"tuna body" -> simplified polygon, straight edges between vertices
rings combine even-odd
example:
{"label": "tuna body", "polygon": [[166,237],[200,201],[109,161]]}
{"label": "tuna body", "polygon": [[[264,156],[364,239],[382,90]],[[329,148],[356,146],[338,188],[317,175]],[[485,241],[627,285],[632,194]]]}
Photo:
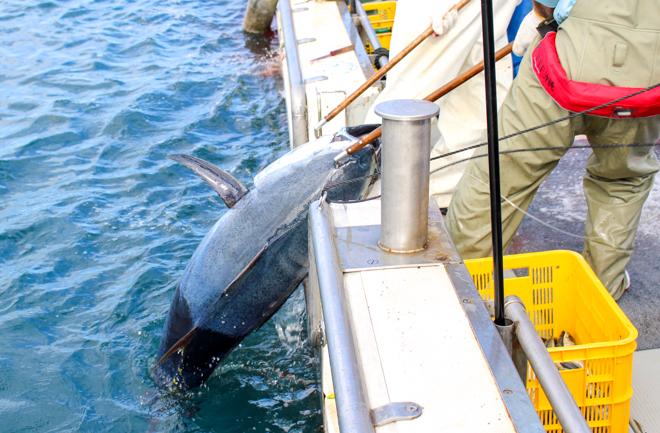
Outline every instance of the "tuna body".
{"label": "tuna body", "polygon": [[336,168],[333,159],[345,146],[345,142],[332,143],[330,137],[323,137],[293,151],[274,162],[255,178],[254,187],[222,216],[202,241],[187,266],[173,299],[163,332],[158,356],[159,360],[179,343],[179,348],[156,367],[154,377],[159,386],[184,390],[200,385],[208,378],[220,362],[249,334],[270,318],[287,299],[308,273],[308,251],[307,214],[309,206],[328,186],[354,179],[359,180],[328,189],[328,200],[357,200],[365,195],[370,179],[360,179],[375,172],[376,165],[373,150],[368,147],[345,159]]}

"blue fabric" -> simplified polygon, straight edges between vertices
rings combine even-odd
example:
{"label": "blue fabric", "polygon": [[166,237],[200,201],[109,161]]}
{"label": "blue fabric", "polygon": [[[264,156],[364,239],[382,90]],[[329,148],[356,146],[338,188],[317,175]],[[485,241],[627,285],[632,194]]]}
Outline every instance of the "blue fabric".
{"label": "blue fabric", "polygon": [[570,12],[576,1],[577,0],[535,0],[539,3],[547,7],[555,8],[554,15],[555,21],[560,25],[568,16]]}
{"label": "blue fabric", "polygon": [[[509,42],[513,41],[523,20],[531,11],[533,7],[533,3],[532,0],[523,0],[515,9],[509,25],[507,29],[507,35]],[[517,74],[522,57],[517,56],[512,53],[514,79]]]}
{"label": "blue fabric", "polygon": [[576,1],[577,0],[560,0],[553,14],[556,21],[560,26],[564,20],[568,17],[570,12]]}
{"label": "blue fabric", "polygon": [[552,8],[556,8],[559,2],[563,0],[536,0],[536,1],[544,6]]}

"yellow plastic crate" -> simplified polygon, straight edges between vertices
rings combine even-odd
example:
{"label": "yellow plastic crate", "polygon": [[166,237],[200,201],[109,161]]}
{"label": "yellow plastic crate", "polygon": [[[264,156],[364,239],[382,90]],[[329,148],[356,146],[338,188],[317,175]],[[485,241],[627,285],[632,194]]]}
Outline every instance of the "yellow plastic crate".
{"label": "yellow plastic crate", "polygon": [[[375,1],[368,3],[363,2],[363,6],[376,33],[380,43],[384,48],[389,49],[391,39],[391,35],[396,9],[397,1]],[[364,44],[368,54],[372,54],[373,50],[368,41]]]}
{"label": "yellow plastic crate", "polygon": [[[557,338],[562,331],[570,332],[576,342],[576,346],[549,348],[549,352],[555,362],[583,361],[584,368],[559,371],[594,433],[628,433],[628,428],[633,360],[633,353],[636,347],[637,331],[606,290],[581,255],[571,251],[551,251],[504,257],[504,269],[515,269],[517,274],[526,276],[504,280],[504,295],[516,295],[521,298],[540,336],[544,338]],[[527,389],[546,431],[559,433],[563,431],[531,368],[528,366]],[[492,271],[492,259],[465,260],[465,264],[483,299],[493,299],[493,290],[490,286]]]}

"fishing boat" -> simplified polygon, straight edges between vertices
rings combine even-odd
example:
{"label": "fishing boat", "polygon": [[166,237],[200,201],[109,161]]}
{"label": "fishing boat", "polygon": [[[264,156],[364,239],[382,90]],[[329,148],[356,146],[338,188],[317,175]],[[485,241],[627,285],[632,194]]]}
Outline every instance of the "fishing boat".
{"label": "fishing boat", "polygon": [[[600,433],[660,431],[659,401],[660,377],[652,368],[660,359],[660,349],[645,343],[644,352],[636,352],[637,331],[579,254],[567,251],[553,251],[504,257],[505,293],[518,296],[506,298],[506,315],[516,319],[515,339],[508,324],[495,327],[491,260],[463,261],[450,240],[441,214],[433,201],[423,209],[427,243],[424,250],[408,254],[395,254],[382,247],[392,241],[392,219],[383,189],[382,197],[358,203],[314,203],[310,209],[310,276],[305,288],[309,335],[320,356],[325,432],[384,432],[469,431],[566,432],[591,431]],[[387,52],[397,2],[358,2],[279,0],[277,18],[291,147],[295,148],[322,134],[329,134],[364,123],[367,111],[387,82],[383,79],[373,82],[338,115],[330,116],[332,110],[388,63]],[[564,330],[572,335],[575,344],[546,349],[548,341],[555,341]],[[388,121],[406,123],[405,115],[392,112]]]}

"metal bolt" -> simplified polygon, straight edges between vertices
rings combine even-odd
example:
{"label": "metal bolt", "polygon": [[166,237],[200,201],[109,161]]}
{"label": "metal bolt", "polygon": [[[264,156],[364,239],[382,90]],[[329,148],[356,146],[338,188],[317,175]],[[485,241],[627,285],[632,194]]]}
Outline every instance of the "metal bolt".
{"label": "metal bolt", "polygon": [[463,300],[462,298],[462,302],[468,304],[470,304],[474,302],[472,299],[468,298],[464,298]]}
{"label": "metal bolt", "polygon": [[446,255],[440,254],[436,256],[435,259],[436,260],[440,261],[444,261],[448,259],[448,257]]}
{"label": "metal bolt", "polygon": [[513,391],[508,389],[507,389],[503,390],[504,395],[505,394],[509,394],[507,395],[513,394]]}
{"label": "metal bolt", "polygon": [[407,410],[409,410],[411,412],[416,412],[418,410],[418,406],[412,405],[408,406],[407,405]]}
{"label": "metal bolt", "polygon": [[370,265],[374,265],[379,263],[379,261],[374,259],[370,259],[366,262]]}

